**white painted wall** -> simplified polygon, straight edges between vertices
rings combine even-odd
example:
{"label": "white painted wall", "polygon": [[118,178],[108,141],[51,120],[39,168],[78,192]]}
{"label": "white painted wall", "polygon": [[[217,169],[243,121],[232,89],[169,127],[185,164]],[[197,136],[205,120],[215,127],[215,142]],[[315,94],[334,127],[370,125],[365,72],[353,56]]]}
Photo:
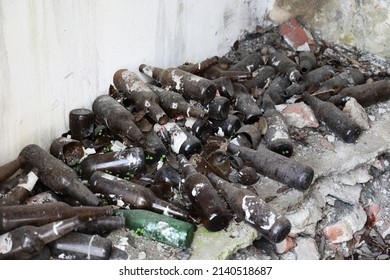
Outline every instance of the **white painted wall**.
{"label": "white painted wall", "polygon": [[267,1],[255,0],[100,0],[93,1],[82,0],[0,0],[0,165],[14,159],[25,145],[35,143],[47,149],[52,140],[68,130],[68,115],[71,109],[82,107],[90,108],[95,97],[107,92],[115,71],[121,68],[127,68],[138,72],[138,66],[143,63],[164,67],[176,66],[186,61],[198,61],[214,55],[223,55],[240,35],[246,30],[253,31],[256,25],[261,23],[267,8]]}

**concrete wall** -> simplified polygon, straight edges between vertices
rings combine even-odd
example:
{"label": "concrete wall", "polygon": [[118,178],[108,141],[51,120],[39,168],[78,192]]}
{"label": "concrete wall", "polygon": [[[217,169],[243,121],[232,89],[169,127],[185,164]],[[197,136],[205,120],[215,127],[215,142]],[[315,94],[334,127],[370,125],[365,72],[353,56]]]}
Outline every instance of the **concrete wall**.
{"label": "concrete wall", "polygon": [[301,23],[311,30],[319,32],[324,38],[331,42],[340,42],[347,45],[356,46],[360,49],[383,57],[390,58],[390,46],[388,43],[390,39],[390,1],[386,0],[329,0],[325,1],[321,0],[270,0],[270,7],[269,18],[279,23],[283,22],[292,17],[298,17]]}
{"label": "concrete wall", "polygon": [[0,0],[0,165],[16,157],[21,149],[27,144],[36,143],[47,149],[52,140],[68,130],[68,115],[71,109],[82,107],[89,108],[97,95],[106,93],[116,70],[125,67],[137,72],[139,64],[146,63],[162,67],[174,66],[187,61],[198,61],[211,56],[224,54],[238,37],[246,30],[254,30],[256,25],[261,23],[266,11],[268,2],[259,0],[121,0],[114,1],[106,0],[88,1],[64,0]]}

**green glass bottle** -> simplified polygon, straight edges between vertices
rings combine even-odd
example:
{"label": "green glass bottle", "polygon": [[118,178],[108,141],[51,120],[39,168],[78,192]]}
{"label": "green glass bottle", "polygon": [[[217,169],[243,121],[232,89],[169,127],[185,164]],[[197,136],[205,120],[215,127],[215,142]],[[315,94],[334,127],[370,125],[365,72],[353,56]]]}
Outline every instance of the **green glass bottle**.
{"label": "green glass bottle", "polygon": [[164,215],[145,210],[139,209],[130,210],[124,209],[118,209],[114,212],[116,216],[121,216],[125,217],[125,224],[128,229],[133,230],[153,240],[170,245],[169,246],[186,248],[190,247],[193,240],[196,225]]}

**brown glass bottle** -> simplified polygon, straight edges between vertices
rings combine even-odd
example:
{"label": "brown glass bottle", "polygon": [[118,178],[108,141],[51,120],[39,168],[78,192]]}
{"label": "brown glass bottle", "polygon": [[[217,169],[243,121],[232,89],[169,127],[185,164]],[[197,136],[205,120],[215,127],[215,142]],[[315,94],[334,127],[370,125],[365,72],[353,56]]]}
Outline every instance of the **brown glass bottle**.
{"label": "brown glass bottle", "polygon": [[245,86],[239,83],[233,83],[234,91],[234,99],[232,105],[234,109],[238,111],[244,115],[244,121],[243,119],[244,124],[252,124],[258,121],[262,114],[261,110],[253,98],[248,91]]}
{"label": "brown glass bottle", "polygon": [[233,71],[248,71],[253,72],[258,69],[260,65],[264,65],[264,62],[260,53],[256,52],[246,55],[236,63],[229,67],[228,70]]}
{"label": "brown glass bottle", "polygon": [[0,166],[0,183],[4,182],[21,168],[21,162],[20,158],[17,158],[15,159],[4,164],[5,165]]}
{"label": "brown glass bottle", "polygon": [[198,74],[208,69],[219,62],[219,58],[218,56],[214,56],[197,63],[186,63],[177,67],[178,68],[187,72],[194,74]]}
{"label": "brown glass bottle", "polygon": [[83,179],[89,179],[96,170],[102,171],[122,177],[127,176],[134,176],[141,173],[145,170],[146,162],[143,148],[139,147],[128,147],[121,151],[115,152],[110,152],[90,155],[81,161],[80,165],[76,168]]}
{"label": "brown glass bottle", "polygon": [[45,186],[58,193],[68,195],[79,201],[81,204],[93,206],[99,205],[100,201],[83,183],[79,178],[76,171],[37,145],[31,144],[22,149],[19,155],[20,158],[24,167],[29,170],[36,168],[40,180]]}
{"label": "brown glass bottle", "polygon": [[139,67],[139,71],[151,77],[163,86],[167,87],[171,90],[181,93],[188,100],[192,99],[200,102],[204,105],[209,103],[215,97],[217,89],[215,85],[212,81],[177,68],[172,68],[164,69],[157,67],[149,66],[142,63]]}
{"label": "brown glass bottle", "polygon": [[69,114],[69,127],[72,140],[73,139],[81,141],[82,140],[89,137],[93,134],[95,117],[93,112],[89,109],[83,108],[78,108],[71,110]]}
{"label": "brown glass bottle", "polygon": [[208,116],[210,120],[223,120],[227,118],[229,114],[230,110],[230,102],[228,98],[221,96],[216,96],[207,106],[208,112]]}
{"label": "brown glass bottle", "polygon": [[116,135],[124,139],[141,144],[145,141],[142,133],[137,126],[135,122],[135,118],[132,113],[128,110],[112,97],[108,95],[99,95],[94,101],[92,105],[92,109],[96,116],[99,121],[104,124]]}
{"label": "brown glass bottle", "polygon": [[347,115],[338,108],[331,102],[323,101],[316,97],[311,95],[306,91],[302,96],[304,102],[310,106],[318,120],[324,122],[328,128],[336,134],[343,141],[347,143],[354,143],[358,138],[362,131],[361,127],[357,124]]}
{"label": "brown glass bottle", "polygon": [[125,227],[125,221],[124,217],[112,216],[106,216],[102,217],[99,217],[85,222],[79,225],[74,231],[86,234],[97,234],[101,236],[103,236],[111,232],[111,231]]}
{"label": "brown glass bottle", "polygon": [[294,145],[291,139],[287,123],[282,113],[275,109],[275,105],[273,101],[267,93],[264,93],[263,96],[262,107],[264,111],[263,115],[267,122],[267,129],[264,138],[266,147],[271,150],[284,156],[289,157],[293,154],[294,150]]}
{"label": "brown glass bottle", "polygon": [[148,116],[155,122],[160,124],[164,124],[168,122],[169,118],[163,109],[159,106],[159,99],[155,92],[150,89],[146,84],[138,75],[133,72],[126,69],[122,69],[115,72],[113,79],[114,84],[117,89],[123,92],[124,98],[128,99],[134,107],[136,111],[142,111],[146,110]]}
{"label": "brown glass bottle", "polygon": [[66,164],[70,166],[75,166],[81,160],[84,155],[84,151],[83,146],[81,142],[77,140],[64,137],[58,137],[52,141],[50,148],[50,154],[51,154],[62,161]]}
{"label": "brown glass bottle", "polygon": [[148,85],[156,94],[159,97],[160,105],[168,115],[171,119],[181,116],[199,118],[207,118],[207,112],[201,108],[196,107],[190,103],[180,94],[176,92],[168,90],[152,85]]}
{"label": "brown glass bottle", "polygon": [[330,98],[329,101],[336,105],[336,106],[343,105],[348,97],[354,97],[361,106],[366,107],[377,103],[386,101],[390,99],[390,80],[381,80],[370,83],[362,84],[345,88],[336,95]]}
{"label": "brown glass bottle", "polygon": [[227,78],[233,81],[244,81],[252,78],[252,72],[250,71],[244,71],[224,70],[220,69],[217,67],[212,67],[200,73],[199,75],[207,79],[212,80],[223,77]]}
{"label": "brown glass bottle", "polygon": [[227,181],[212,173],[208,173],[208,177],[213,185],[222,195],[226,200],[229,206],[236,215],[239,218],[254,226],[261,234],[263,236],[274,243],[278,243],[285,239],[291,229],[291,224],[289,220],[274,210],[260,197],[248,189],[237,186]]}
{"label": "brown glass bottle", "polygon": [[151,190],[135,183],[110,175],[100,171],[96,171],[91,177],[89,181],[91,186],[91,190],[96,193],[100,193],[108,197],[115,196],[115,200],[119,200],[125,205],[118,205],[122,207],[128,206],[132,209],[143,209],[152,211],[157,213],[175,217],[184,220],[188,220],[189,213],[173,204],[161,199],[157,198]]}
{"label": "brown glass bottle", "polygon": [[52,253],[52,257],[57,259],[74,260],[107,260],[110,258],[113,246],[111,240],[107,238],[97,235],[93,235],[76,232],[70,232],[70,233],[50,243],[49,246]]}
{"label": "brown glass bottle", "polygon": [[229,139],[231,137],[237,132],[242,125],[240,118],[235,115],[229,113],[229,114],[226,119],[222,120],[210,120],[211,123],[214,128],[215,134],[221,137],[225,137]]}
{"label": "brown glass bottle", "polygon": [[232,216],[225,207],[221,198],[213,187],[211,183],[205,175],[198,173],[194,167],[189,162],[184,155],[178,154],[178,160],[180,169],[185,179],[183,186],[183,189],[187,195],[201,218],[203,225],[210,231],[218,231],[227,227],[232,217]]}
{"label": "brown glass bottle", "polygon": [[0,206],[15,205],[23,204],[30,195],[38,179],[37,175],[36,174],[37,172],[34,168],[33,170],[29,172],[26,176],[20,179],[19,180],[18,184],[7,193],[4,197],[0,198]]}
{"label": "brown glass bottle", "polygon": [[49,243],[52,242],[74,230],[80,223],[77,217],[71,218],[46,224],[39,227],[28,225],[17,228],[0,236],[0,259],[17,260],[26,260],[40,253],[44,246]]}
{"label": "brown glass bottle", "polygon": [[246,147],[238,146],[232,143],[228,143],[227,153],[238,156],[245,161],[250,161],[255,170],[261,174],[295,189],[302,191],[306,189],[311,185],[314,175],[314,170],[309,166],[290,158],[285,157],[266,148],[259,145],[256,150]]}
{"label": "brown glass bottle", "polygon": [[113,210],[111,206],[100,207],[88,206],[75,206],[73,207],[63,202],[53,202],[51,203],[23,205],[1,206],[0,209],[1,216],[0,223],[0,233],[3,233],[25,225],[29,225],[40,226],[52,222],[73,217],[78,217],[81,221],[85,221],[91,218],[95,218],[103,216],[110,216],[113,214]]}
{"label": "brown glass bottle", "polygon": [[263,66],[255,71],[252,78],[244,81],[239,82],[245,86],[248,91],[249,92],[250,92],[255,89],[260,89],[264,87],[268,82],[269,80],[273,78],[275,74],[275,70],[273,67],[269,66]]}
{"label": "brown glass bottle", "polygon": [[303,51],[298,54],[299,59],[299,69],[302,74],[305,74],[315,68],[316,68],[317,62],[317,60],[313,52],[309,51]]}
{"label": "brown glass bottle", "polygon": [[280,74],[284,75],[288,78],[289,78],[291,82],[296,83],[298,83],[302,81],[302,76],[298,69],[298,65],[287,56],[286,54],[271,47],[270,49],[269,47],[269,58],[267,64],[273,66]]}
{"label": "brown glass bottle", "polygon": [[[291,85],[291,81],[288,78],[280,76],[278,76],[274,78],[266,89],[264,93],[268,94],[271,98],[275,104],[282,104],[286,103],[287,99],[289,98],[286,93],[286,89]],[[257,105],[261,105],[261,99],[260,97],[257,101]]]}

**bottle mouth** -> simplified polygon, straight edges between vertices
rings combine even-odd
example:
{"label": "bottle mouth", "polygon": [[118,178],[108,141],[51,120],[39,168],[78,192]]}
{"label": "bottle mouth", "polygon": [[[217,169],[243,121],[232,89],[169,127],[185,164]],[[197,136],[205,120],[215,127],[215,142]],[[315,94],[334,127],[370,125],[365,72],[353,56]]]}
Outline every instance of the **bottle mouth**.
{"label": "bottle mouth", "polygon": [[291,224],[289,220],[285,218],[282,218],[276,222],[272,227],[268,234],[264,234],[264,237],[274,243],[279,243],[281,242],[287,237],[291,230],[292,225]]}

